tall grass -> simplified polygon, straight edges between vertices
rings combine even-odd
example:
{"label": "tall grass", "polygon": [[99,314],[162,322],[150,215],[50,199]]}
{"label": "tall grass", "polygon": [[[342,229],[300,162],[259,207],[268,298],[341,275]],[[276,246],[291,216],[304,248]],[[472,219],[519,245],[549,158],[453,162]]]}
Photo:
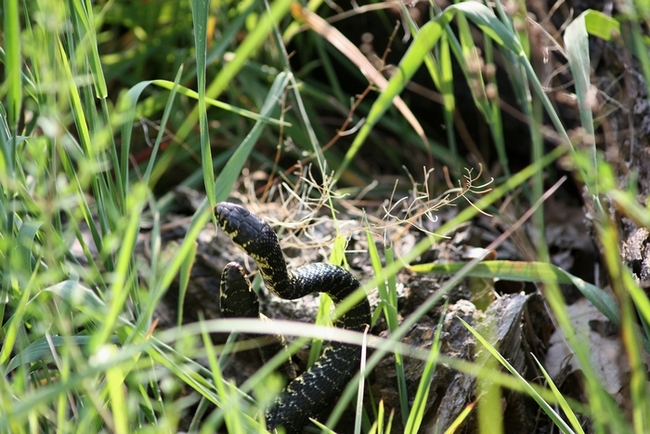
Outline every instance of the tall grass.
{"label": "tall grass", "polygon": [[[410,267],[413,271],[451,274],[440,290],[410,315],[398,322],[395,275],[429,249],[437,238],[428,236],[402,258],[394,258],[391,245],[384,246],[384,265],[377,250],[369,251],[376,278],[334,310],[335,317],[369,292],[379,290],[381,314],[391,330],[386,340],[342,332],[336,339],[376,348],[340,398],[326,425],[333,428],[380,359],[394,352],[401,408],[389,409],[357,399],[357,432],[390,432],[393,410],[409,432],[418,432],[433,370],[443,362],[496,388],[509,388],[531,396],[562,432],[581,432],[576,414],[589,418],[595,432],[649,432],[649,399],[641,355],[648,350],[647,326],[650,322],[650,302],[631,272],[622,266],[617,230],[606,204],[613,203],[638,225],[650,228],[647,208],[637,202],[634,188],[617,186],[613,172],[595,148],[593,115],[585,101],[589,83],[588,35],[612,41],[622,22],[591,11],[579,17],[566,30],[566,45],[586,141],[575,147],[530,62],[530,41],[521,29],[525,8],[509,16],[498,1],[493,9],[476,2],[461,2],[431,13],[421,25],[405,18],[413,42],[375,100],[358,102],[349,117],[360,125],[347,152],[320,147],[331,138],[317,119],[317,112],[329,110],[349,116],[342,78],[329,68],[333,96],[308,80],[299,80],[291,69],[286,47],[305,22],[317,33],[316,53],[326,66],[332,62],[322,22],[291,1],[237,3],[194,0],[190,5],[181,2],[97,3],[81,0],[5,0],[2,9],[0,136],[0,341],[0,432],[177,431],[183,414],[194,431],[262,432],[261,408],[282,386],[270,373],[282,360],[273,360],[239,388],[223,379],[222,369],[231,347],[214,346],[208,335],[219,332],[265,332],[267,327],[254,321],[204,321],[159,331],[153,317],[157,306],[178,275],[181,306],[200,231],[210,221],[212,205],[227,198],[247,164],[284,171],[286,158],[313,160],[328,203],[335,205],[338,179],[357,180],[369,177],[355,161],[364,146],[377,146],[374,129],[380,125],[388,131],[405,131],[407,151],[439,150],[406,121],[409,111],[393,112],[389,108],[423,64],[442,96],[449,149],[443,155],[458,171],[462,165],[452,125],[456,105],[452,80],[468,81],[475,106],[485,119],[503,165],[508,167],[497,83],[480,63],[491,63],[497,53],[506,61],[519,109],[529,121],[533,162],[521,172],[510,173],[438,230],[442,236],[522,189],[538,234],[543,234],[544,173],[562,155],[585,185],[597,223],[596,230],[615,297],[549,264],[543,235],[536,240],[538,261],[517,265],[502,261]],[[400,338],[466,276],[498,277],[539,283],[557,323],[578,360],[585,379],[585,406],[563,397],[555,387],[527,383],[484,337],[473,331],[493,362],[483,365],[449,358],[439,352],[439,333],[429,352],[400,345]],[[620,328],[630,366],[631,416],[624,413],[607,392],[590,359],[589,348],[573,328],[558,284],[571,283]],[[161,218],[170,206],[169,184],[203,188],[207,192],[174,256],[162,254]],[[405,354],[427,361],[414,402],[407,396],[403,366]],[[278,329],[306,338],[331,339],[331,328],[319,326],[296,327],[279,321]],[[634,14],[627,16],[643,71],[650,71],[639,22]],[[544,153],[540,122],[543,113],[552,123],[557,149]],[[479,413],[499,409],[498,392],[476,407]],[[143,227],[149,228],[146,259],[135,252]],[[339,236],[331,260],[344,262],[345,244]],[[483,36],[483,57],[476,48],[475,31]],[[461,66],[462,77],[453,77],[452,58]],[[326,324],[329,310],[323,308],[318,323]],[[282,142],[292,137],[294,149]],[[499,371],[497,361],[510,373]]]}

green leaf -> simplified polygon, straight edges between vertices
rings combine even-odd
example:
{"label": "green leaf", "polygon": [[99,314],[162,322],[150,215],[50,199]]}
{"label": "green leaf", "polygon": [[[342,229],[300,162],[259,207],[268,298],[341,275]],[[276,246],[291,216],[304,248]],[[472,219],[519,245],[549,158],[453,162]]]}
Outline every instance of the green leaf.
{"label": "green leaf", "polygon": [[[537,262],[498,261],[482,261],[468,272],[466,276],[486,278],[497,278],[506,280],[532,282],[563,284],[572,284],[602,313],[611,321],[616,324],[620,324],[620,316],[616,302],[611,296],[598,287],[579,278],[552,264]],[[429,273],[450,275],[454,274],[467,264],[464,263],[448,263],[444,264],[420,264],[411,266],[411,270],[418,273]]]}
{"label": "green leaf", "polygon": [[[9,121],[9,125],[12,130],[17,128],[22,104],[22,82],[21,71],[22,61],[21,56],[20,29],[19,0],[3,0],[4,9],[3,13],[4,23],[4,28],[3,33],[5,56],[4,66],[5,82],[8,87],[7,94],[8,105],[7,110]],[[9,168],[13,171],[15,159],[7,155],[6,157],[9,164]]]}
{"label": "green leaf", "polygon": [[71,2],[75,9],[77,17],[81,20],[85,33],[83,36],[84,40],[84,46],[90,50],[89,63],[95,91],[96,97],[102,99],[108,98],[108,91],[106,85],[102,66],[99,54],[97,36],[97,29],[95,25],[93,10],[93,6],[90,0],[84,0]]}
{"label": "green leaf", "polygon": [[[426,405],[430,390],[431,383],[440,352],[441,336],[445,315],[441,315],[438,322],[429,356],[426,361],[418,386],[411,410],[408,416],[405,428],[405,433],[417,433],[419,430],[425,415]],[[446,305],[444,311],[446,311]]]}
{"label": "green leaf", "polygon": [[[591,85],[590,81],[591,67],[589,49],[589,40],[585,20],[588,10],[580,15],[568,25],[565,31],[564,40],[570,69],[573,75],[575,91],[580,115],[581,125],[585,132],[585,139],[588,144],[587,150],[590,154],[591,168],[585,173],[596,173],[597,167],[592,105],[595,100],[595,95],[590,96]],[[595,196],[598,192],[597,184],[584,175],[583,179],[587,184],[588,190]]]}
{"label": "green leaf", "polygon": [[101,312],[102,310],[106,308],[106,305],[93,291],[74,280],[67,280],[44,289],[43,291],[52,293],[58,296],[67,302],[72,306],[84,307],[91,311]]}
{"label": "green leaf", "polygon": [[570,406],[564,396],[557,387],[544,367],[539,361],[535,355],[531,353],[531,355],[535,361],[539,369],[542,373],[546,381],[553,393],[559,405],[562,409],[575,431],[580,434],[584,434],[584,431],[575,413]]}
{"label": "green leaf", "polygon": [[[227,199],[250,153],[266,125],[266,122],[258,121],[240,144],[228,161],[224,168],[215,181],[215,197],[217,202]],[[160,299],[175,277],[183,263],[183,258],[187,257],[193,248],[194,242],[212,214],[208,207],[208,203],[205,199],[195,213],[189,227],[188,231],[175,256],[165,269],[154,292],[154,299]],[[289,73],[279,73],[273,83],[260,113],[264,116],[270,116],[278,107],[279,102],[290,80]]]}
{"label": "green leaf", "polygon": [[33,270],[33,263],[34,241],[37,233],[43,223],[38,221],[27,221],[22,223],[16,239],[16,258],[17,262],[14,269],[28,271],[31,273]]}
{"label": "green leaf", "polygon": [[[179,85],[183,68],[181,64],[178,70],[174,81],[170,90],[170,94],[167,100],[156,139],[147,166],[146,170],[141,181],[146,185],[148,185],[154,165],[166,128]],[[131,122],[134,118],[130,118]]]}
{"label": "green leaf", "polygon": [[607,41],[613,41],[615,35],[620,35],[621,29],[620,23],[615,19],[606,15],[599,11],[591,10],[584,11],[585,26],[588,33],[592,35]]}
{"label": "green leaf", "polygon": [[[292,126],[292,124],[282,120],[266,116],[244,109],[232,105],[215,99],[206,97],[205,100],[206,104],[256,121],[262,121],[274,125],[286,127]],[[177,92],[185,96],[199,100],[199,94],[195,91],[179,84],[177,87]],[[175,87],[175,82],[171,82],[167,80],[154,80],[143,83],[153,84],[166,89],[171,90]]]}
{"label": "green leaf", "polygon": [[184,308],[186,292],[190,282],[192,268],[195,260],[198,247],[198,242],[191,245],[189,254],[184,258],[179,275],[179,281],[178,288],[179,294],[177,312],[178,310],[177,321],[177,327],[181,327],[184,316]]}
{"label": "green leaf", "polygon": [[334,180],[338,180],[359,150],[373,128],[392,104],[392,100],[403,90],[423,62],[425,57],[444,32],[444,26],[450,18],[451,14],[445,14],[435,20],[429,22],[421,28],[417,37],[403,57],[384,91],[373,104],[364,123],[341,163],[334,176]]}
{"label": "green leaf", "polygon": [[[278,0],[271,3],[268,13],[264,13],[261,17],[258,24],[235,51],[231,61],[227,62],[218,75],[205,92],[208,97],[215,98],[221,94],[236,78],[237,73],[241,70],[246,62],[258,51],[260,47],[269,37],[276,25],[287,13],[294,0]],[[187,137],[194,125],[199,114],[197,106],[188,116],[186,121],[182,124],[177,133],[177,137],[182,141]]]}
{"label": "green leaf", "polygon": [[449,7],[442,13],[422,27],[400,62],[385,91],[380,95],[372,106],[364,124],[355,138],[334,176],[334,180],[338,180],[358,152],[373,128],[391,105],[393,98],[400,94],[428,55],[431,50],[446,31],[446,26],[453,18],[457,12],[461,12],[496,42],[510,50],[516,55],[525,59],[525,54],[516,35],[506,28],[490,9],[477,2],[463,2]]}
{"label": "green leaf", "polygon": [[528,395],[536,401],[540,407],[549,417],[564,433],[573,434],[574,432],[549,404],[544,399],[498,351],[472,327],[462,319],[458,318],[463,324],[488,351],[494,357],[522,384]]}
{"label": "green leaf", "polygon": [[206,103],[205,100],[206,77],[207,35],[207,23],[209,7],[209,0],[192,0],[192,13],[194,28],[194,36],[197,67],[199,124],[201,141],[201,149],[204,184],[206,191],[206,195],[212,208],[216,205],[212,153],[208,128]]}
{"label": "green leaf", "polygon": [[[31,343],[11,359],[5,370],[5,376],[20,365],[34,363],[40,361],[47,363],[53,361],[52,348],[57,348],[71,345],[71,343],[84,348],[90,344],[92,336],[83,336],[57,336],[43,337],[36,340]],[[111,343],[118,343],[117,337],[111,337]]]}

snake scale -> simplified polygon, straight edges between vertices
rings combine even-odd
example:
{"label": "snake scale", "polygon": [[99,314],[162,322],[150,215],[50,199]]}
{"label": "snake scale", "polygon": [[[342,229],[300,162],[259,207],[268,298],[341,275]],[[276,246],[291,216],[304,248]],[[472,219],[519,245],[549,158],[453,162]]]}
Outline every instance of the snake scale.
{"label": "snake scale", "polygon": [[[216,220],[224,232],[257,263],[266,288],[277,297],[291,300],[301,298],[312,293],[327,293],[337,304],[361,286],[359,281],[342,267],[323,263],[309,264],[292,271],[287,269],[284,257],[276,234],[266,222],[239,205],[222,201],[215,208]],[[359,346],[332,342],[326,348],[319,359],[305,372],[291,381],[278,397],[266,414],[266,423],[269,430],[282,426],[288,433],[299,432],[308,422],[310,417],[315,417],[338,396],[359,367],[361,352]],[[242,269],[237,263],[230,263],[225,268],[222,277],[220,303],[225,317],[259,317],[259,304]],[[370,322],[371,316],[369,301],[365,297],[337,320],[336,326],[355,331],[363,331]],[[274,345],[281,345],[278,337],[270,337],[269,342]]]}

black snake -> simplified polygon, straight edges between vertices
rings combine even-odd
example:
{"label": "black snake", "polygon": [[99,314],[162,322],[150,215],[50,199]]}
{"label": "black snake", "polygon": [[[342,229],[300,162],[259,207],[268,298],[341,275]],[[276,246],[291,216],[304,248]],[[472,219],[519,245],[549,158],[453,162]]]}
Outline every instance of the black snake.
{"label": "black snake", "polygon": [[[342,267],[322,263],[310,264],[288,272],[276,234],[267,223],[241,206],[222,201],[215,207],[215,214],[219,225],[232,240],[256,261],[267,289],[277,296],[286,299],[297,299],[312,293],[322,292],[328,294],[337,304],[361,286],[359,281]],[[315,417],[337,397],[359,367],[360,351],[359,346],[333,342],[324,351],[320,358],[304,373],[291,381],[265,415],[268,430],[283,426],[287,433],[297,432],[306,425],[310,417]],[[259,317],[259,305],[242,268],[235,263],[229,263],[222,274],[221,295],[220,299],[223,315],[229,317]],[[369,301],[365,298],[338,319],[337,326],[356,331],[363,331],[371,321]],[[279,338],[270,337],[270,342],[275,344]]]}

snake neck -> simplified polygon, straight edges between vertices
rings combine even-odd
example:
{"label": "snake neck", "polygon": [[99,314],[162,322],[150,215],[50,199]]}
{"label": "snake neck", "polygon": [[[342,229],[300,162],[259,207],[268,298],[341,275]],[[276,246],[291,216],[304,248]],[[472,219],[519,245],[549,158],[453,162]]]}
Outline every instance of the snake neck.
{"label": "snake neck", "polygon": [[[331,297],[335,304],[342,302],[345,298],[361,286],[358,280],[346,270],[341,267],[330,264],[320,263],[306,265],[291,272],[287,269],[285,259],[276,234],[267,223],[240,207],[222,205],[222,214],[239,215],[231,220],[222,218],[222,226],[226,232],[257,264],[267,289],[276,296],[290,300],[298,299],[312,293],[326,293]],[[370,308],[366,296],[337,320],[337,325],[347,329],[362,331],[370,321]]]}
{"label": "snake neck", "polygon": [[[299,268],[292,272],[287,271],[286,266],[283,259],[281,264],[274,261],[268,268],[266,264],[258,263],[266,286],[273,293],[281,298],[293,300],[301,298],[309,294],[318,293],[324,293],[331,297],[336,306],[353,292],[360,288],[360,282],[351,274],[341,267],[324,263],[310,264]],[[337,320],[337,326],[352,330],[363,331],[370,320],[370,307],[366,297],[365,297]]]}

